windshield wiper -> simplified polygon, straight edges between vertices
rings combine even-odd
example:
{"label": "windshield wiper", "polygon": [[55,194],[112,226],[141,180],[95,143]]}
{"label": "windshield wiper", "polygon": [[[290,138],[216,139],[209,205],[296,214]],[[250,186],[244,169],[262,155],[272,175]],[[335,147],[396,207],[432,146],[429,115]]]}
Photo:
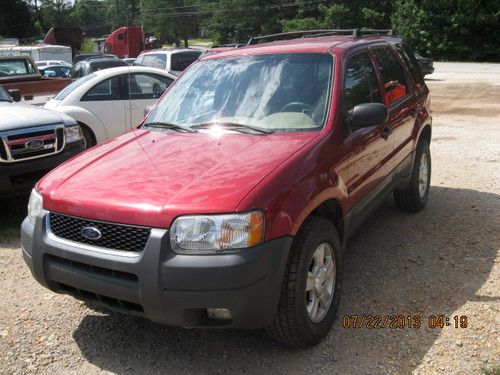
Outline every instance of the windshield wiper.
{"label": "windshield wiper", "polygon": [[271,134],[274,132],[271,130],[260,127],[252,125],[238,123],[226,122],[210,122],[208,123],[196,124],[191,126],[191,128],[209,128],[215,126],[220,126],[230,128],[236,128],[235,130],[239,130],[237,128],[243,128],[253,130],[253,131],[265,134]]}
{"label": "windshield wiper", "polygon": [[197,131],[196,130],[191,128],[191,127],[178,124],[169,123],[165,122],[152,122],[148,123],[144,123],[143,126],[153,127],[171,129],[179,129],[188,132],[192,133],[196,133]]}

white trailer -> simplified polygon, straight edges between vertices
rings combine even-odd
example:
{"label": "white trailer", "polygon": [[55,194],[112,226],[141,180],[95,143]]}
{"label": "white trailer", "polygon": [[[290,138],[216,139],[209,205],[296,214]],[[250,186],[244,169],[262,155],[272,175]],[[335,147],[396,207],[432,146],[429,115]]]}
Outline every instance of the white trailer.
{"label": "white trailer", "polygon": [[48,45],[26,46],[0,46],[0,56],[11,56],[24,55],[31,56],[35,62],[45,60],[62,60],[72,64],[72,52],[71,47],[58,45]]}

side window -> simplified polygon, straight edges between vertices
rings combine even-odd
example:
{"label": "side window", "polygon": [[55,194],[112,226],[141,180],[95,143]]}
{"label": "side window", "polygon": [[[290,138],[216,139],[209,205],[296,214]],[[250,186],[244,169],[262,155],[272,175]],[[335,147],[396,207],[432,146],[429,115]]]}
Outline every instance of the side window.
{"label": "side window", "polygon": [[423,76],[420,67],[416,58],[414,54],[411,50],[407,45],[397,44],[396,48],[402,58],[408,65],[415,80],[417,84],[417,88],[419,88],[425,84]]}
{"label": "side window", "polygon": [[102,101],[119,100],[123,100],[121,93],[120,82],[120,76],[116,76],[105,80],[97,84],[93,87],[82,97],[81,101]]}
{"label": "side window", "polygon": [[351,57],[346,66],[343,102],[345,114],[359,104],[377,102],[382,103],[377,80],[373,65],[369,57],[367,52],[362,52]]}
{"label": "side window", "polygon": [[154,99],[159,98],[168,86],[174,81],[170,78],[154,74],[138,73],[128,75],[128,81],[129,93],[130,99]]}
{"label": "side window", "polygon": [[394,102],[407,95],[409,91],[403,69],[401,65],[388,47],[377,47],[372,50],[377,62],[378,67],[382,75],[384,90],[385,90],[384,94],[386,105],[390,106]]}
{"label": "side window", "polygon": [[145,56],[142,63],[142,65],[161,69],[165,69],[166,65],[166,55],[162,54],[150,54]]}

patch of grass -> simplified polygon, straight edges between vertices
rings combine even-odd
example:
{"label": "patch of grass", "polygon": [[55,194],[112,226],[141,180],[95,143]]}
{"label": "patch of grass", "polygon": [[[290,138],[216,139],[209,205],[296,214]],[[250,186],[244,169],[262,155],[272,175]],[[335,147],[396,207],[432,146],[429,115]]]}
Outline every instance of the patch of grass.
{"label": "patch of grass", "polygon": [[188,42],[190,45],[193,44],[211,45],[213,44],[211,39],[197,38],[193,38],[195,39],[189,39]]}
{"label": "patch of grass", "polygon": [[21,223],[26,216],[27,205],[29,196],[23,196],[4,199],[0,199],[0,243],[11,242],[19,238],[20,228]]}

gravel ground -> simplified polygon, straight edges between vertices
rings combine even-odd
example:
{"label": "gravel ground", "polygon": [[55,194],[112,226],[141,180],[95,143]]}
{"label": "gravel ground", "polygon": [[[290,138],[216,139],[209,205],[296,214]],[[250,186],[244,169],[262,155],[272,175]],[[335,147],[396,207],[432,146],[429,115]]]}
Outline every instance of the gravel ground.
{"label": "gravel ground", "polygon": [[[104,315],[89,310],[81,303],[67,296],[53,294],[37,284],[22,261],[17,234],[17,227],[24,212],[25,199],[2,201],[0,215],[0,289],[3,295],[0,301],[0,374],[89,374],[114,373],[137,374],[160,373],[235,373],[444,374],[500,373],[500,237],[500,167],[500,64],[470,64],[436,63],[436,72],[427,80],[432,92],[434,124],[432,147],[433,165],[432,187],[427,208],[419,214],[406,214],[399,211],[389,198],[362,227],[350,242],[345,268],[344,293],[340,304],[339,315],[329,336],[318,346],[304,350],[287,349],[272,341],[261,331],[187,330],[160,326],[138,318]],[[397,314],[423,316],[422,328],[417,329],[346,329],[342,327],[342,315],[374,315]],[[449,316],[453,326],[433,329],[427,327],[427,316],[439,314]],[[452,320],[455,315],[468,317],[468,327],[456,329]]]}

